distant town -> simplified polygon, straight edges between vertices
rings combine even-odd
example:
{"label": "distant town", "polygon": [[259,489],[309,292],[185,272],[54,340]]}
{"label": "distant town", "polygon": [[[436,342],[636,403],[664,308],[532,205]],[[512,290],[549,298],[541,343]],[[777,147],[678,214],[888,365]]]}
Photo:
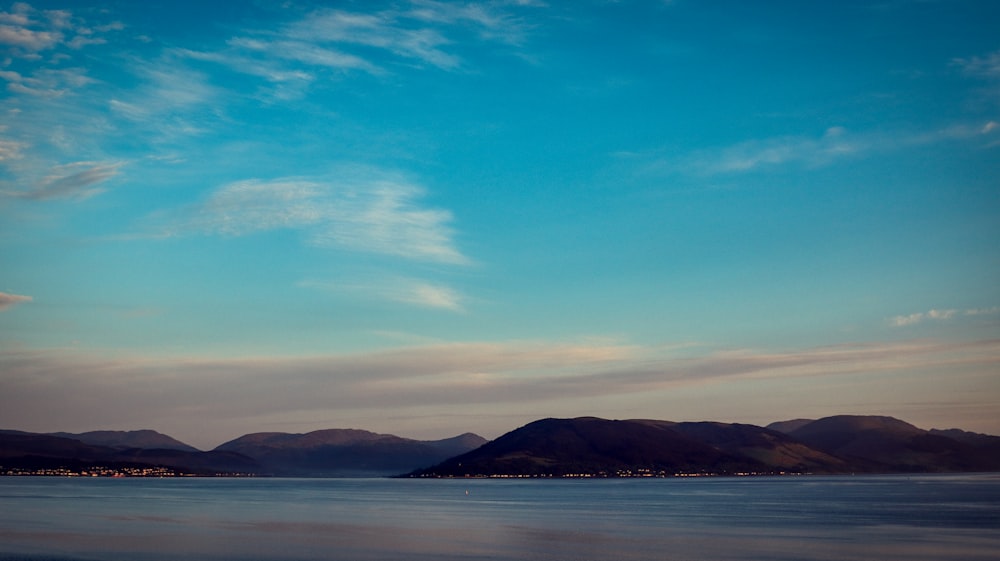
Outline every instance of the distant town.
{"label": "distant town", "polygon": [[134,478],[138,477],[153,478],[198,477],[259,477],[255,473],[216,473],[210,474],[194,473],[163,466],[135,467],[111,467],[95,466],[82,469],[77,469],[64,467],[46,468],[36,468],[32,469],[0,466],[0,476],[33,476],[56,477],[93,477],[116,478]]}

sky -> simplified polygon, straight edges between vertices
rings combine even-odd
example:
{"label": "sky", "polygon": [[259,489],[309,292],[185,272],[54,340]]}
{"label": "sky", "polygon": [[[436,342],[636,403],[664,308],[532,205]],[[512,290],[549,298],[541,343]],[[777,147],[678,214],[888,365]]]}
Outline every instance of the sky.
{"label": "sky", "polygon": [[586,416],[754,423],[843,414],[891,415],[920,426],[1000,434],[1000,5],[992,0],[718,1],[258,1],[85,2],[0,2],[0,427],[38,432],[154,429],[206,450],[248,432],[356,428],[426,440],[472,431],[491,439],[538,418]]}

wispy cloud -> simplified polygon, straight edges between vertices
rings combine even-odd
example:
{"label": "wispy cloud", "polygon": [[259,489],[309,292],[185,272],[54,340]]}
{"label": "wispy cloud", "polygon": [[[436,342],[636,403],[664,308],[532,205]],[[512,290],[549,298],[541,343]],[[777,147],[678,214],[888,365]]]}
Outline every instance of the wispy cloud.
{"label": "wispy cloud", "polygon": [[750,173],[792,166],[815,168],[831,165],[840,160],[866,157],[909,147],[931,145],[947,141],[985,137],[995,133],[996,123],[990,121],[979,124],[960,124],[934,130],[911,132],[886,132],[880,131],[852,132],[840,126],[830,127],[819,137],[797,136],[784,136],[749,140],[727,146],[684,153],[655,150],[643,153],[621,152],[618,157],[639,163],[639,168],[648,173],[678,173],[701,176]]}
{"label": "wispy cloud", "polygon": [[124,26],[118,22],[96,26],[89,26],[78,20],[69,10],[38,10],[26,3],[18,2],[12,5],[8,11],[0,11],[0,45],[8,46],[8,54],[15,58],[38,59],[40,52],[53,50],[61,46],[78,49],[90,44],[98,44],[106,41],[100,34],[121,30]]}
{"label": "wispy cloud", "polygon": [[309,280],[300,282],[297,286],[320,289],[334,293],[346,294],[352,297],[358,297],[402,303],[419,307],[444,310],[454,312],[464,312],[466,297],[454,288],[440,283],[411,278],[381,278],[369,279],[363,282],[324,282]]}
{"label": "wispy cloud", "polygon": [[914,341],[844,345],[777,352],[762,350],[705,350],[699,355],[688,352],[681,356],[623,344],[512,342],[444,344],[363,354],[304,357],[251,357],[238,359],[103,357],[78,352],[13,350],[0,351],[0,370],[6,373],[0,383],[0,424],[25,426],[44,423],[53,403],[61,404],[62,418],[77,425],[155,423],[170,424],[180,418],[193,418],[199,427],[238,418],[243,430],[267,430],[262,424],[273,415],[309,412],[312,418],[324,418],[330,411],[347,409],[359,414],[383,415],[391,408],[397,415],[418,414],[426,407],[446,407],[472,417],[492,405],[533,403],[547,411],[561,410],[569,402],[592,403],[597,396],[603,404],[622,396],[641,394],[663,401],[680,388],[711,387],[721,380],[757,383],[824,377],[830,385],[838,377],[848,377],[853,388],[856,373],[870,379],[932,369],[993,369],[1000,361],[1000,340],[968,342]]}
{"label": "wispy cloud", "polygon": [[49,98],[62,96],[93,81],[82,69],[76,68],[67,69],[40,69],[35,71],[30,75],[23,75],[14,71],[0,71],[0,79],[7,81],[7,90],[13,93],[24,94],[36,97]]}
{"label": "wispy cloud", "polygon": [[114,163],[88,162],[77,162],[71,164],[56,166],[48,174],[29,189],[23,190],[2,190],[0,194],[9,197],[36,201],[67,198],[84,199],[100,193],[104,190],[99,185],[117,175],[120,164]]}
{"label": "wispy cloud", "polygon": [[996,51],[981,57],[959,58],[953,59],[953,63],[957,66],[965,73],[972,76],[994,80],[1000,80],[1000,51]]}
{"label": "wispy cloud", "polygon": [[273,93],[277,97],[290,97],[302,93],[302,89],[320,78],[317,73],[324,70],[341,72],[360,71],[372,74],[385,74],[393,65],[426,66],[447,71],[460,70],[466,62],[451,48],[472,35],[474,41],[519,46],[524,40],[528,27],[510,11],[523,6],[495,4],[463,4],[418,0],[406,6],[379,11],[362,13],[330,8],[316,10],[299,19],[272,30],[247,30],[229,39],[224,47],[213,50],[178,50],[179,54],[194,59],[222,64],[238,72],[260,77],[277,86]]}
{"label": "wispy cloud", "polygon": [[27,296],[8,293],[0,292],[0,312],[5,311],[18,304],[33,301],[32,296]]}
{"label": "wispy cloud", "polygon": [[[465,3],[444,2],[433,0],[413,0],[411,9],[405,12],[406,16],[413,19],[434,23],[454,25],[459,24],[471,25],[478,35],[484,39],[500,41],[511,44],[519,44],[523,42],[529,28],[521,18],[500,9],[501,4]],[[525,7],[543,7],[542,3],[524,2],[516,2],[509,5]]]}
{"label": "wispy cloud", "polygon": [[1000,307],[991,307],[989,308],[969,309],[964,312],[965,315],[975,316],[1000,314]]}
{"label": "wispy cloud", "polygon": [[888,322],[890,326],[897,327],[903,327],[915,325],[925,321],[942,320],[950,320],[957,317],[964,316],[978,316],[1000,314],[1000,307],[993,307],[991,308],[969,309],[965,310],[949,309],[932,309],[928,311],[896,316],[889,318]]}
{"label": "wispy cloud", "polygon": [[421,282],[412,284],[409,290],[398,298],[401,301],[425,307],[446,309],[453,311],[462,311],[462,296],[456,291],[450,287]]}
{"label": "wispy cloud", "polygon": [[117,174],[120,164],[113,162],[96,147],[100,142],[98,130],[105,132],[108,127],[105,117],[82,93],[100,82],[88,74],[88,53],[78,52],[92,45],[101,44],[125,26],[117,22],[89,22],[67,10],[40,10],[19,1],[0,13],[0,46],[4,46],[5,57],[0,63],[0,82],[4,83],[7,95],[0,101],[5,123],[0,129],[4,138],[0,139],[0,168],[6,180],[0,183],[0,198],[31,200],[72,199],[86,198],[101,192],[105,183]]}
{"label": "wispy cloud", "polygon": [[166,217],[159,230],[158,235],[174,236],[202,233],[238,236],[280,229],[292,229],[304,232],[309,244],[404,257],[409,259],[450,264],[468,264],[470,260],[456,248],[450,223],[453,215],[447,210],[422,206],[424,189],[404,179],[377,172],[367,178],[359,179],[344,175],[317,179],[285,178],[267,181],[251,180],[228,184],[216,190],[204,202],[177,215]]}
{"label": "wispy cloud", "polygon": [[17,159],[21,158],[23,149],[27,147],[26,143],[17,141],[0,139],[0,162],[6,160]]}
{"label": "wispy cloud", "polygon": [[0,25],[0,44],[19,48],[22,52],[31,53],[51,48],[63,40],[63,34],[53,31],[37,30],[26,27],[32,23],[23,13],[19,14],[4,13],[6,21],[13,22],[21,25],[12,25],[8,24]]}
{"label": "wispy cloud", "polygon": [[362,14],[336,10],[321,10],[287,28],[286,33],[293,38],[318,44],[328,43],[369,47],[378,49],[400,57],[412,59],[444,69],[452,69],[459,65],[459,58],[442,50],[448,42],[440,30],[430,27],[409,27],[400,24],[398,13]]}
{"label": "wispy cloud", "polygon": [[208,129],[208,121],[216,120],[218,110],[217,101],[225,96],[225,92],[212,85],[205,74],[181,65],[169,57],[163,60],[138,62],[131,66],[143,84],[134,90],[124,90],[108,100],[109,107],[115,115],[123,117],[147,133],[142,136],[149,138],[170,139],[205,133]]}

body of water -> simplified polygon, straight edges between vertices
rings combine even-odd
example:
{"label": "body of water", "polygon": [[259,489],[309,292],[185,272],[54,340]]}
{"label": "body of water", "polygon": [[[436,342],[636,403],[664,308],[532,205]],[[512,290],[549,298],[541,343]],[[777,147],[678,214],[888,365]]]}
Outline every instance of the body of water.
{"label": "body of water", "polygon": [[579,480],[241,479],[108,479],[0,477],[0,561],[85,560],[118,561],[234,560],[263,561],[351,560],[617,560],[743,560],[880,560],[1000,560],[1000,474],[979,475]]}

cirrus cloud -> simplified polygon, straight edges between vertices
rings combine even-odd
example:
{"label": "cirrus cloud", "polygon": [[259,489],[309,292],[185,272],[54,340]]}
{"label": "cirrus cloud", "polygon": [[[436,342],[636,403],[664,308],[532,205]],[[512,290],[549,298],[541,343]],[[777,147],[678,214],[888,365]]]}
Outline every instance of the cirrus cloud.
{"label": "cirrus cloud", "polygon": [[961,123],[937,129],[918,131],[851,131],[839,126],[830,127],[820,136],[790,135],[746,140],[731,145],[675,154],[662,149],[643,152],[617,152],[618,157],[640,163],[639,169],[647,173],[678,173],[698,177],[743,174],[794,166],[809,168],[821,168],[845,159],[869,157],[874,154],[892,152],[911,147],[926,146],[951,141],[986,138],[995,132],[997,125],[993,120],[982,123]]}
{"label": "cirrus cloud", "polygon": [[120,164],[114,163],[90,162],[77,162],[70,164],[58,166],[51,169],[47,175],[37,182],[31,188],[23,190],[10,190],[0,191],[2,195],[9,197],[36,201],[71,198],[82,199],[91,197],[104,191],[98,185],[112,178],[117,175]]}
{"label": "cirrus cloud", "polygon": [[420,200],[426,193],[422,187],[389,174],[377,173],[362,180],[341,175],[318,179],[282,178],[267,181],[249,180],[228,184],[216,190],[202,203],[181,211],[180,216],[169,216],[157,234],[165,236],[178,236],[199,233],[240,236],[281,229],[302,230],[309,244],[402,257],[413,260],[460,265],[469,264],[470,260],[456,247],[450,223],[453,217],[448,210],[423,206]]}
{"label": "cirrus cloud", "polygon": [[[0,425],[28,428],[56,423],[64,426],[152,426],[172,432],[185,425],[200,438],[222,438],[222,434],[207,435],[204,429],[232,431],[266,430],[278,419],[299,419],[300,426],[319,427],[337,414],[349,419],[396,417],[411,427],[429,411],[447,410],[471,423],[486,410],[508,410],[513,406],[548,412],[565,411],[592,415],[597,402],[608,404],[624,396],[646,395],[654,405],[648,410],[623,409],[621,413],[669,419],[671,402],[678,406],[676,393],[690,388],[709,393],[722,381],[743,386],[800,387],[800,399],[810,399],[816,384],[799,384],[805,379],[822,379],[826,388],[855,396],[860,378],[884,393],[871,398],[898,405],[910,399],[949,400],[938,396],[961,380],[977,385],[1000,361],[1000,340],[957,342],[913,341],[849,344],[778,351],[762,349],[663,349],[597,341],[571,343],[528,341],[450,343],[353,354],[294,357],[248,357],[234,358],[117,356],[66,350],[0,349]],[[930,388],[901,388],[895,381],[919,372],[946,369],[954,374]],[[704,403],[698,406],[701,416],[731,415],[732,403]],[[995,407],[995,398],[976,391],[968,399],[984,399]],[[376,426],[375,430],[398,430],[398,426]],[[498,432],[508,426],[489,428]]]}
{"label": "cirrus cloud", "polygon": [[932,309],[928,311],[896,316],[888,319],[889,325],[893,327],[905,327],[915,325],[928,320],[950,320],[957,317],[964,316],[982,316],[987,315],[1000,314],[1000,307],[994,307],[990,308],[983,308],[962,310],[952,309]]}
{"label": "cirrus cloud", "polygon": [[5,311],[18,304],[33,301],[33,297],[29,296],[0,292],[0,312]]}
{"label": "cirrus cloud", "polygon": [[297,283],[300,287],[320,289],[329,292],[402,303],[420,307],[457,312],[465,312],[465,296],[455,289],[446,285],[413,278],[397,278],[393,279],[375,278],[366,279],[362,282],[321,282],[313,280],[307,280]]}

